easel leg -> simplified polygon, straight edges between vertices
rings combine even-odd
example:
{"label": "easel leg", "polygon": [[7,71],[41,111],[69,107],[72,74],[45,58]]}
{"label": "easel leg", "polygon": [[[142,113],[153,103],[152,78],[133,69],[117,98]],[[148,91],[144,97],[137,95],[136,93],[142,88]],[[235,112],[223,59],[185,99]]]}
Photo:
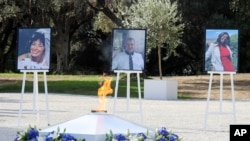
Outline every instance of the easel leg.
{"label": "easel leg", "polygon": [[129,107],[130,101],[129,102],[130,96],[130,73],[127,73],[127,110],[126,108],[127,112],[129,111]]}
{"label": "easel leg", "polygon": [[23,72],[22,88],[21,92],[20,101],[19,113],[18,120],[18,127],[20,127],[21,118],[23,111],[23,107],[22,106],[23,102],[23,98],[25,86],[26,76],[26,72]]}
{"label": "easel leg", "polygon": [[141,74],[137,73],[137,77],[138,91],[138,95],[140,107],[140,111],[141,123],[143,123],[143,118],[142,111],[143,113],[142,108],[141,95],[140,81],[140,75]]}
{"label": "easel leg", "polygon": [[232,102],[233,108],[232,106],[233,110],[234,122],[235,124],[236,122],[236,115],[235,104],[235,100],[234,89],[234,85],[233,74],[230,74],[231,84],[231,92],[232,98]]}
{"label": "easel leg", "polygon": [[116,109],[116,104],[117,96],[119,84],[120,77],[119,79],[120,75],[120,74],[118,71],[116,79],[115,92],[114,100],[113,109],[113,115],[115,113]]}
{"label": "easel leg", "polygon": [[220,106],[219,104],[220,108],[220,114],[222,112],[222,108],[223,96],[223,75],[221,72],[220,77],[220,102],[219,100],[220,104],[219,102]]}
{"label": "easel leg", "polygon": [[[115,71],[117,74],[116,80],[115,93],[114,99],[113,114],[116,112],[116,103],[118,90],[119,84],[120,74],[121,72],[126,74],[127,75],[126,96],[126,101],[127,99],[126,104],[127,104],[126,106],[126,110],[122,111],[119,112],[124,112],[128,114],[129,113],[136,113],[140,114],[141,122],[142,123],[143,123],[142,108],[141,96],[140,79],[140,75],[141,71],[136,72],[134,71],[124,71],[126,72],[120,71]],[[130,111],[129,107],[130,103],[130,98],[131,94],[130,91],[131,85],[130,87],[131,83],[131,73],[137,73],[137,77],[138,91],[138,95],[139,105],[140,103],[139,108],[139,110],[135,112],[136,111]]]}
{"label": "easel leg", "polygon": [[205,117],[204,128],[206,128],[207,123],[207,119],[209,110],[209,106],[211,91],[212,81],[213,77],[213,73],[210,73],[209,87],[208,90],[207,102],[206,107]]}
{"label": "easel leg", "polygon": [[[39,123],[40,119],[40,111],[38,101],[39,88],[38,85],[38,72],[40,72],[36,70],[32,71],[23,70],[22,73],[23,71],[22,91],[21,89],[20,104],[18,120],[18,126],[20,126],[21,118],[23,111],[23,98],[25,87],[26,76],[27,72],[32,72],[33,74],[33,100],[32,105],[33,103],[33,109],[29,111],[33,112],[31,113],[36,113],[37,119],[37,124]],[[46,74],[47,70],[43,71],[42,70],[44,77],[44,83],[46,99],[46,111],[48,122],[49,124],[49,113],[48,96],[47,83]]]}
{"label": "easel leg", "polygon": [[39,114],[38,99],[38,90],[39,92],[38,87],[38,74],[35,70],[34,74],[33,87],[33,111],[36,112],[37,118],[37,124],[39,121]]}
{"label": "easel leg", "polygon": [[44,73],[44,87],[45,91],[46,103],[46,112],[48,124],[50,123],[49,110],[48,97],[48,92],[47,85],[46,72],[44,71],[43,75]]}
{"label": "easel leg", "polygon": [[233,74],[235,74],[235,72],[211,72],[210,75],[209,87],[208,92],[207,104],[205,116],[204,128],[206,128],[207,121],[207,117],[209,113],[208,107],[209,107],[210,96],[211,92],[212,78],[213,73],[219,73],[220,75],[220,88],[219,105],[219,112],[217,113],[213,113],[216,114],[223,114],[222,108],[223,96],[223,78],[224,80],[223,75],[226,74],[230,74],[231,83],[231,87],[232,101],[233,109],[232,113],[224,113],[227,114],[233,114],[234,120],[234,124],[236,121],[236,117],[235,104],[234,91]]}

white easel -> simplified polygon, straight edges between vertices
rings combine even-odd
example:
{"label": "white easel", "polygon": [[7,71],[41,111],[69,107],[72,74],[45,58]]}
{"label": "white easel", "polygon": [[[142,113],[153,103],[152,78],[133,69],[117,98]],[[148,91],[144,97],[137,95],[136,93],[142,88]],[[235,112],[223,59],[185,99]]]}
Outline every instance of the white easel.
{"label": "white easel", "polygon": [[[140,114],[141,122],[142,124],[143,122],[142,107],[141,96],[140,79],[140,73],[142,73],[142,71],[122,71],[116,70],[113,72],[117,73],[116,81],[115,92],[114,103],[113,110],[113,114],[119,112],[117,111],[116,110],[116,106],[117,96],[119,84],[120,74],[123,73],[127,74],[127,89],[126,94],[127,100],[126,107],[127,105],[126,110],[127,111],[118,111],[121,113],[138,113]],[[139,107],[139,111],[131,111],[129,110],[130,96],[130,74],[132,73],[136,73],[137,75],[137,81],[138,91]]]}
{"label": "white easel", "polygon": [[[214,72],[212,71],[207,73],[211,74],[210,75],[209,85],[208,92],[206,108],[205,117],[204,128],[206,128],[207,122],[207,118],[209,114],[232,114],[234,118],[234,123],[236,123],[236,116],[235,103],[234,88],[234,84],[233,75],[237,73],[235,72]],[[220,103],[219,108],[220,106],[219,112],[209,112],[209,106],[211,91],[212,84],[213,74],[220,74],[220,96],[219,101]],[[223,76],[224,74],[228,74],[230,75],[231,83],[231,91],[232,107],[233,105],[232,110],[234,111],[230,112],[223,112],[222,110],[223,94]]]}
{"label": "white easel", "polygon": [[[44,86],[46,101],[46,112],[48,124],[49,124],[49,112],[48,97],[47,80],[46,76],[46,72],[48,72],[48,70],[21,70],[21,72],[23,72],[22,88],[21,93],[20,100],[20,104],[18,120],[18,126],[20,126],[21,118],[23,113],[36,113],[37,117],[37,122],[39,122],[39,114],[41,111],[39,110],[38,103],[38,92],[39,94],[38,85],[38,73],[41,72],[43,73],[44,82]],[[33,108],[32,110],[28,110],[24,111],[23,108],[23,98],[25,86],[26,76],[27,73],[30,73],[28,72],[33,73]]]}

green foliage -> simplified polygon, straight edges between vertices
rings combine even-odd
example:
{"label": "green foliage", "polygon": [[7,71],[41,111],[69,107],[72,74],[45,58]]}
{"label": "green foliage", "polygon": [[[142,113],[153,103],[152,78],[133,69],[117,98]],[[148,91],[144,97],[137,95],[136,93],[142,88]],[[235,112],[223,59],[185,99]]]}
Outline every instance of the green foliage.
{"label": "green foliage", "polygon": [[[246,62],[250,59],[249,51],[250,41],[249,27],[250,21],[250,0],[225,0],[221,1],[215,0],[149,0],[119,0],[114,1],[108,0],[85,0],[87,1],[78,0],[0,0],[0,22],[1,26],[0,31],[1,43],[0,50],[0,72],[15,71],[16,37],[14,29],[18,26],[50,26],[53,30],[53,41],[52,46],[54,55],[58,55],[57,57],[63,59],[53,59],[53,64],[56,64],[52,70],[57,73],[73,68],[74,69],[79,66],[77,72],[81,69],[85,69],[82,64],[77,64],[74,59],[81,60],[73,56],[80,51],[86,51],[86,47],[93,47],[93,44],[88,43],[96,37],[101,37],[92,42],[98,44],[100,47],[113,28],[118,27],[147,28],[148,33],[147,50],[147,57],[152,49],[158,46],[168,48],[161,51],[163,55],[162,59],[169,59],[164,62],[168,68],[163,68],[163,70],[171,70],[171,72],[182,72],[183,67],[190,66],[195,74],[202,70],[203,66],[204,28],[236,28],[240,30],[239,38],[240,42],[240,57],[244,59],[239,62],[240,72],[248,72],[250,69],[250,64]],[[91,40],[88,33],[92,33],[92,27],[102,34],[91,35]],[[152,60],[158,54],[155,54],[146,60]],[[175,60],[174,66],[167,61]],[[179,45],[181,41],[180,37],[186,45]],[[119,20],[123,20],[123,24],[117,24]],[[68,50],[76,47],[80,48],[77,50]],[[91,18],[98,14],[94,20]],[[170,56],[173,54],[178,54],[178,56]],[[181,28],[185,30],[183,35]],[[72,57],[72,51],[76,52]],[[68,52],[70,56],[65,57]],[[103,32],[105,32],[105,36],[102,36]],[[185,23],[185,29],[182,24]],[[174,48],[178,45],[178,49]],[[158,67],[154,64],[154,68]],[[149,66],[153,64],[146,64]],[[55,62],[61,60],[61,62]],[[69,58],[72,60],[67,60]]]}
{"label": "green foliage", "polygon": [[[115,23],[111,22],[113,21],[107,17],[104,13],[101,12],[100,11],[94,19],[95,21],[93,25],[94,30],[96,30],[101,29],[103,33],[104,32],[107,33],[112,31],[112,27],[113,28],[117,27]],[[103,24],[104,23],[106,24]]]}
{"label": "green foliage", "polygon": [[0,13],[0,20],[1,18],[0,22],[4,19],[11,17],[16,17],[17,15],[17,13],[21,12],[21,9],[17,6],[16,6],[14,1],[10,2],[6,0],[0,0],[0,7],[1,7],[0,11],[1,15]]}
{"label": "green foliage", "polygon": [[233,53],[233,61],[232,59],[235,68],[238,68],[237,63],[238,65],[238,53],[237,55],[239,47],[238,46],[238,35],[234,34],[236,35],[231,35],[230,38],[230,47]]}
{"label": "green foliage", "polygon": [[232,10],[235,14],[235,19],[234,19],[237,23],[237,27],[240,31],[239,37],[240,41],[239,51],[240,57],[241,58],[239,62],[240,72],[249,72],[250,68],[250,64],[248,62],[249,58],[250,60],[250,55],[249,51],[250,47],[250,40],[249,42],[250,35],[249,33],[250,29],[250,25],[249,27],[250,21],[249,17],[250,15],[250,1],[248,0],[232,0],[231,3],[231,8]]}
{"label": "green foliage", "polygon": [[[171,0],[152,0],[150,1],[138,0],[137,3],[132,4],[129,8],[125,7],[126,8],[122,8],[124,15],[123,19],[123,23],[126,27],[133,28],[147,28],[147,54],[149,54],[153,48],[158,48],[158,59],[159,71],[160,79],[162,79],[162,68],[161,59],[166,60],[172,55],[177,55],[176,50],[177,46],[182,43],[181,38],[183,33],[184,25],[181,20],[182,20],[181,14],[178,11],[176,2],[171,3]],[[162,47],[168,49],[162,57],[161,50]]]}
{"label": "green foliage", "polygon": [[182,137],[179,137],[177,134],[173,133],[170,129],[169,131],[165,128],[166,127],[156,128],[155,132],[148,130],[144,133],[143,132],[137,133],[135,133],[131,134],[129,128],[127,132],[128,133],[123,134],[119,133],[114,134],[111,129],[110,132],[111,133],[106,133],[106,137],[105,141],[182,141]]}
{"label": "green foliage", "polygon": [[[137,3],[130,3],[126,1],[121,1],[117,3],[114,0],[110,9],[114,12],[115,16],[123,20],[123,26],[130,28],[146,28],[148,32],[147,33],[147,40],[148,38],[147,44],[148,48],[147,52],[150,52],[152,48],[159,46],[164,48],[163,44],[166,43],[169,45],[168,47],[169,52],[166,55],[164,59],[167,59],[170,54],[175,53],[175,49],[181,42],[181,37],[183,33],[184,24],[181,23],[182,17],[181,19],[181,14],[177,10],[177,2],[172,3],[168,0],[149,0],[151,1],[138,0]],[[111,32],[112,28],[117,27],[108,17],[101,12],[96,16],[94,25],[95,29],[100,29],[106,32]]]}
{"label": "green foliage", "polygon": [[159,46],[160,47],[164,47],[164,44],[168,44],[168,52],[165,54],[164,59],[167,59],[171,54],[175,54],[176,53],[175,49],[181,42],[181,37],[183,33],[184,24],[181,24],[181,15],[177,10],[177,3],[175,2],[171,3],[170,0],[153,0],[149,1],[139,0],[137,1],[139,2],[132,5],[128,8],[123,8],[123,13],[126,13],[125,19],[123,22],[126,27],[135,28],[146,28],[148,32],[147,33],[147,50],[148,54],[151,50],[151,49]]}
{"label": "green foliage", "polygon": [[[235,25],[235,21],[232,19],[228,19],[225,15],[216,13],[212,15],[211,15],[210,19],[207,24],[208,27],[212,27],[227,28],[232,28],[232,25]],[[219,21],[224,21],[222,22],[217,22]]]}
{"label": "green foliage", "polygon": [[[153,0],[147,1],[141,0],[135,1],[137,2],[131,1],[129,2],[124,0],[124,1],[117,2],[115,1],[111,3],[110,9],[114,14],[114,15],[120,19],[122,19],[123,27],[132,28],[143,28],[147,29],[147,55],[151,52],[152,48],[158,48],[160,53],[161,48],[166,48],[167,50],[163,56],[163,58],[159,52],[159,67],[160,77],[162,77],[161,62],[162,58],[164,60],[168,59],[172,55],[177,55],[176,50],[177,46],[182,43],[181,38],[183,33],[184,25],[182,22],[182,16],[178,11],[176,2],[171,3],[171,0]],[[104,32],[111,31],[112,27],[116,27],[114,25],[110,24],[111,20],[107,19],[103,14],[99,13],[95,21],[95,29],[100,29],[104,31]],[[109,24],[102,24],[107,23]]]}
{"label": "green foliage", "polygon": [[39,131],[36,127],[36,126],[33,127],[29,125],[28,129],[25,130],[27,131],[18,131],[17,134],[16,138],[13,140],[18,141],[85,141],[85,139],[77,138],[68,133],[66,133],[66,128],[61,132],[59,127],[58,126],[57,131],[52,131],[50,132],[46,135],[39,135]]}

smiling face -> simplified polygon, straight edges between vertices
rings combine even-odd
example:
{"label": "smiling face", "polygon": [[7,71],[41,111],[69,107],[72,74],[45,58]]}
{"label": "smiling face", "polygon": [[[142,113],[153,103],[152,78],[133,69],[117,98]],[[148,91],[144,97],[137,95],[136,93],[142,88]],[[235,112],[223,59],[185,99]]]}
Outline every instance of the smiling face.
{"label": "smiling face", "polygon": [[228,33],[227,32],[224,32],[220,33],[217,39],[217,43],[221,44],[219,45],[225,45],[223,46],[228,45],[229,47],[230,41],[230,37]]}
{"label": "smiling face", "polygon": [[135,42],[134,39],[130,38],[131,39],[128,39],[125,46],[125,50],[129,53],[133,53],[134,51]]}
{"label": "smiling face", "polygon": [[222,44],[226,44],[228,41],[228,36],[229,35],[225,34],[220,38],[220,40]]}
{"label": "smiling face", "polygon": [[39,38],[38,40],[34,40],[31,44],[30,49],[30,53],[34,60],[34,61],[38,62],[38,63],[42,61],[43,55],[45,51],[45,47],[41,40]]}

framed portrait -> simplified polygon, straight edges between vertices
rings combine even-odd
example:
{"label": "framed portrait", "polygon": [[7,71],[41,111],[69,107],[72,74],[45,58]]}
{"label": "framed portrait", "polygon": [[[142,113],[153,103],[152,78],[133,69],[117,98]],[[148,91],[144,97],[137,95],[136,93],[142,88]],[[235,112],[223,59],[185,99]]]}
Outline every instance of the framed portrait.
{"label": "framed portrait", "polygon": [[112,65],[111,69],[114,70],[137,71],[144,71],[145,65],[145,59],[146,39],[146,29],[113,29],[112,32]]}
{"label": "framed portrait", "polygon": [[238,29],[206,29],[205,36],[206,36],[205,41],[205,47],[204,68],[205,72],[209,71],[220,72],[237,72],[238,70],[238,51],[239,53],[238,40],[239,33]]}
{"label": "framed portrait", "polygon": [[51,28],[42,28],[26,27],[24,28],[18,28],[17,33],[18,37],[17,42],[17,70],[48,70],[50,69],[51,55]]}

